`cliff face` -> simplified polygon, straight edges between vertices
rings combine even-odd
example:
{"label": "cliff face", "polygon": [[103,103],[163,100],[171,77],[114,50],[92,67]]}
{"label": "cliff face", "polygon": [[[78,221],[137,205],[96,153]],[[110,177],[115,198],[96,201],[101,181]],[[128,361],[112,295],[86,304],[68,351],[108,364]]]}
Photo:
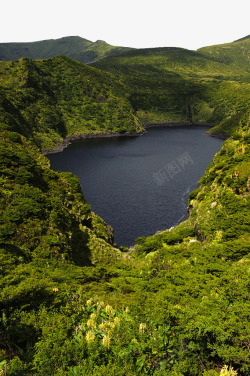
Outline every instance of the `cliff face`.
{"label": "cliff face", "polygon": [[92,255],[93,245],[96,241],[100,242],[107,251],[115,254],[119,252],[112,247],[112,231],[98,216],[92,213],[82,193],[78,178],[69,173],[56,173],[50,169],[48,160],[42,156],[37,148],[18,133],[1,130],[1,180],[2,188],[1,209],[2,213],[0,239],[2,245],[6,246],[9,251],[13,250],[31,261],[39,259],[46,260],[54,259],[63,262],[73,262],[77,265],[91,265],[93,260],[98,261],[98,257]]}

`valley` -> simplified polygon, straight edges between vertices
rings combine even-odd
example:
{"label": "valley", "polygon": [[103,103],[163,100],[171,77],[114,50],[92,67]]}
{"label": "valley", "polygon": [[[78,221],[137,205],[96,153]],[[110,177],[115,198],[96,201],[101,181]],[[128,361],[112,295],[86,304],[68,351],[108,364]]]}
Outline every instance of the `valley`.
{"label": "valley", "polygon": [[[208,47],[193,51],[177,48],[133,49],[112,49],[104,44],[73,38],[65,49],[52,48],[58,56],[51,56],[51,42],[41,42],[47,49],[42,56],[36,55],[36,44],[31,56],[17,56],[9,46],[0,45],[0,166],[1,170],[0,223],[0,374],[10,376],[35,375],[78,376],[123,375],[214,376],[228,375],[248,376],[250,371],[249,334],[249,192],[250,188],[249,137],[250,113],[249,52],[250,36],[232,43]],[[143,133],[147,125],[176,122],[201,122],[213,125],[207,133],[226,138],[188,199],[188,218],[172,228],[151,236],[138,236],[132,248],[115,245],[112,227],[93,212],[81,189],[79,179],[71,173],[53,171],[43,151],[55,148],[68,137],[81,137],[112,134],[130,135]],[[82,53],[77,42],[94,51],[88,65],[75,60]],[[73,53],[69,46],[76,46],[74,59],[63,55]]]}

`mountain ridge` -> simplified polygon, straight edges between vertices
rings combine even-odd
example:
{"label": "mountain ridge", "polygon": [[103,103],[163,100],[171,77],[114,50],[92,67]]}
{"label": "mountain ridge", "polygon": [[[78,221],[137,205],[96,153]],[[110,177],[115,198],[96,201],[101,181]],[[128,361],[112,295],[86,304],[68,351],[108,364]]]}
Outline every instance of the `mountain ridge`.
{"label": "mountain ridge", "polygon": [[234,41],[234,43],[237,42],[242,41],[248,39],[250,39],[250,33],[249,35]]}
{"label": "mountain ridge", "polygon": [[[102,40],[97,40],[94,42],[79,36],[67,36],[59,38],[53,39],[48,39],[30,42],[16,42],[0,43],[0,60],[6,61],[15,60],[25,56],[34,59],[47,58],[51,58],[62,54],[80,62],[87,64],[108,56],[121,53],[130,50],[149,50],[163,48],[171,48],[172,47],[137,48],[118,46],[113,46]],[[249,35],[230,43],[235,43],[250,39]],[[192,51],[197,51],[208,47],[203,47],[196,50],[189,50]],[[187,50],[189,49],[183,48],[183,49]]]}
{"label": "mountain ridge", "polygon": [[244,68],[250,74],[250,56],[249,52],[250,44],[250,36],[245,37],[231,43],[221,44],[212,46],[204,47],[197,50],[206,56],[210,56],[216,59],[222,63],[229,65],[233,65],[240,68]]}
{"label": "mountain ridge", "polygon": [[85,63],[89,63],[106,56],[128,49],[127,47],[122,47],[112,46],[101,40],[93,42],[78,36],[69,36],[56,39],[52,39],[30,42],[22,42],[0,43],[0,60],[7,61],[16,60],[24,56],[33,59],[53,58],[58,55],[64,55],[78,61]]}

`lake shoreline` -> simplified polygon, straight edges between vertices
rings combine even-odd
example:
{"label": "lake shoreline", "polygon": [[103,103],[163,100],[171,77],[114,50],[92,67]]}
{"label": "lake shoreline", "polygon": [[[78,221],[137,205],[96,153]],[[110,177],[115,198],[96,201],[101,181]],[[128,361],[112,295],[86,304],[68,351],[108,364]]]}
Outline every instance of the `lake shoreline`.
{"label": "lake shoreline", "polygon": [[41,154],[45,155],[57,153],[61,152],[71,144],[72,142],[85,139],[103,138],[120,137],[136,137],[145,134],[146,132],[140,132],[136,133],[110,133],[90,134],[86,134],[73,136],[65,137],[62,143],[58,144],[55,148],[49,149],[43,149]]}
{"label": "lake shoreline", "polygon": [[[101,138],[122,137],[136,137],[144,135],[147,131],[147,129],[159,127],[183,127],[204,126],[212,128],[215,125],[202,122],[172,122],[170,123],[159,123],[147,124],[143,126],[145,131],[140,132],[136,133],[107,133],[91,134],[87,134],[65,137],[63,142],[58,144],[55,148],[49,149],[42,149],[41,151],[43,155],[47,155],[61,152],[71,144],[72,142],[85,139]],[[225,135],[219,134],[218,135],[214,134],[207,134],[210,136],[223,139],[227,138]]]}
{"label": "lake shoreline", "polygon": [[163,231],[177,225],[184,219],[188,218],[187,209],[189,192],[197,188],[198,181],[203,175],[213,157],[221,148],[222,140],[207,136],[205,132],[210,129],[201,125],[191,126],[153,127],[146,129],[143,137],[103,137],[75,142],[61,153],[55,153],[48,156],[51,168],[55,171],[70,172],[77,176],[79,180],[86,199],[92,210],[114,229],[114,242],[119,246],[134,246],[136,237],[153,235],[158,231]]}

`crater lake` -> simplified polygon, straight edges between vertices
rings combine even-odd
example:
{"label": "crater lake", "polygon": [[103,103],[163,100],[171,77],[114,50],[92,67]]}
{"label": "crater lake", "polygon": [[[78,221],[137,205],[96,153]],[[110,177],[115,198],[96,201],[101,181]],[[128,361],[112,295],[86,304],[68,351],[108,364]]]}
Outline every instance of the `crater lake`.
{"label": "crater lake", "polygon": [[198,186],[198,182],[215,155],[220,149],[223,140],[205,135],[208,128],[204,126],[182,127],[163,127],[149,128],[144,136],[128,137],[92,138],[75,141],[61,152],[48,155],[52,168],[57,171],[69,171],[78,176],[85,196],[93,211],[114,228],[114,239],[118,246],[133,246],[137,237],[153,235],[156,231],[161,231],[175,226],[187,218],[188,194]]}

